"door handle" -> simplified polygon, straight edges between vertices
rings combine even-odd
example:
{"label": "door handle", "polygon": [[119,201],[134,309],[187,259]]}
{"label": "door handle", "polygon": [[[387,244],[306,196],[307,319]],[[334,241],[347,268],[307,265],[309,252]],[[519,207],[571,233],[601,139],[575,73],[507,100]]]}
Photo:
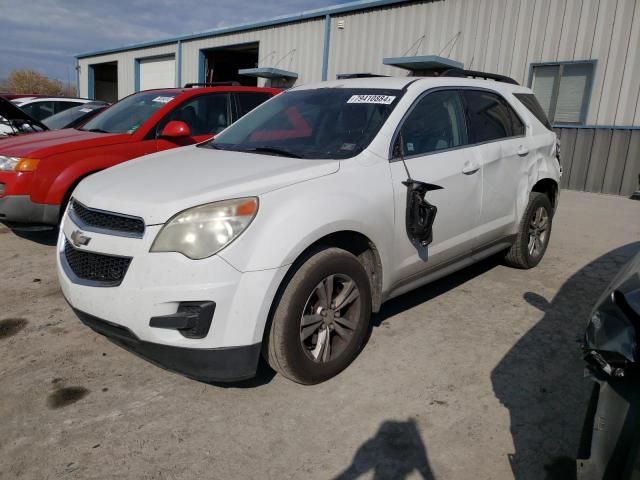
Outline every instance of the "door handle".
{"label": "door handle", "polygon": [[529,151],[529,149],[523,145],[521,145],[516,152],[518,156],[524,157],[524,156],[528,155]]}
{"label": "door handle", "polygon": [[474,162],[466,162],[462,170],[462,173],[466,175],[470,175],[475,173],[480,169],[480,165]]}

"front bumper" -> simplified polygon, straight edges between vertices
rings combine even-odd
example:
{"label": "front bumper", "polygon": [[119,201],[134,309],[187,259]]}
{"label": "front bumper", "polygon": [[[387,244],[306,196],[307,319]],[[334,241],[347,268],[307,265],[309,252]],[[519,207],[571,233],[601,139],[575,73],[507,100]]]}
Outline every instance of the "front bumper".
{"label": "front bumper", "polygon": [[0,198],[0,221],[21,223],[38,224],[57,225],[60,212],[60,206],[47,204],[36,203],[32,201],[29,195],[9,195]]}
{"label": "front bumper", "polygon": [[[101,286],[79,280],[65,270],[64,245],[79,228],[66,214],[61,225],[58,243],[58,276],[63,294],[82,321],[95,330],[114,339],[119,344],[158,364],[197,379],[211,381],[236,380],[251,377],[257,368],[260,346],[271,303],[287,268],[282,268],[242,273],[217,255],[201,260],[191,260],[181,254],[168,252],[149,253],[150,247],[162,225],[147,225],[143,238],[131,238],[87,231],[81,233],[91,240],[84,246],[75,246],[80,251],[133,258],[121,282],[115,286]],[[209,328],[204,337],[187,336],[177,329],[158,327],[153,318],[172,316],[187,302],[215,302],[215,311]]]}
{"label": "front bumper", "polygon": [[245,380],[254,376],[259,359],[261,343],[238,347],[207,349],[179,347],[143,341],[125,327],[113,324],[81,311],[74,309],[75,313],[82,322],[98,333],[104,335],[120,346],[146,359],[155,364],[199,381],[210,382],[225,382]]}

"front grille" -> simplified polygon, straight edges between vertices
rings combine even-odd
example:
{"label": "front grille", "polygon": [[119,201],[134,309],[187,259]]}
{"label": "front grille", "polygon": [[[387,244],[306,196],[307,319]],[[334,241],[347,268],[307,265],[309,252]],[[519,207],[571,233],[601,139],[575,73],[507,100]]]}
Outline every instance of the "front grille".
{"label": "front grille", "polygon": [[75,276],[82,280],[89,282],[95,282],[104,286],[117,286],[122,282],[132,259],[131,257],[121,257],[84,251],[76,249],[67,241],[65,241],[64,254],[68,266]]}
{"label": "front grille", "polygon": [[113,231],[135,236],[142,236],[145,228],[144,221],[140,218],[88,208],[74,199],[71,205],[71,213],[84,225],[78,225],[88,230],[91,228]]}

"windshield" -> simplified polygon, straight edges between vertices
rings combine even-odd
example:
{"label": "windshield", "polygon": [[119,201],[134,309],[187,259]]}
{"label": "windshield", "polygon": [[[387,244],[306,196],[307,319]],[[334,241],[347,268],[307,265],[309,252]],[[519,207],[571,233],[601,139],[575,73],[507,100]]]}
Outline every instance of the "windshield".
{"label": "windshield", "polygon": [[304,158],[329,159],[351,158],[366,148],[375,136],[403,93],[399,90],[375,89],[324,88],[309,90],[291,91],[280,94],[251,112],[221,133],[213,140],[202,145],[212,148],[270,154]]}
{"label": "windshield", "polygon": [[85,124],[81,130],[109,133],[125,133],[132,134],[158,110],[174,99],[178,92],[142,92],[128,97],[115,104],[95,117]]}
{"label": "windshield", "polygon": [[89,115],[97,109],[102,107],[82,105],[81,106],[73,107],[69,109],[65,110],[47,118],[42,121],[49,129],[60,129],[67,128],[70,124],[83,117]]}

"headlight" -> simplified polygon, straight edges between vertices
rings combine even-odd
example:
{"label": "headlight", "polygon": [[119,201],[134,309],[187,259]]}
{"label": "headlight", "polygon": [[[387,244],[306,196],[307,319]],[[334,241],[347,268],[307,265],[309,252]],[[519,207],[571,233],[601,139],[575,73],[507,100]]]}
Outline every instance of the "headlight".
{"label": "headlight", "polygon": [[15,167],[18,163],[20,160],[20,158],[14,157],[0,156],[0,171],[14,171]]}
{"label": "headlight", "polygon": [[150,252],[179,252],[192,259],[202,259],[212,256],[230,243],[244,231],[256,215],[258,208],[258,199],[253,197],[222,201],[208,204],[188,209],[176,215],[167,222],[157,235],[151,248]]}
{"label": "headlight", "polygon": [[39,162],[37,159],[0,156],[0,171],[28,172],[35,171]]}

